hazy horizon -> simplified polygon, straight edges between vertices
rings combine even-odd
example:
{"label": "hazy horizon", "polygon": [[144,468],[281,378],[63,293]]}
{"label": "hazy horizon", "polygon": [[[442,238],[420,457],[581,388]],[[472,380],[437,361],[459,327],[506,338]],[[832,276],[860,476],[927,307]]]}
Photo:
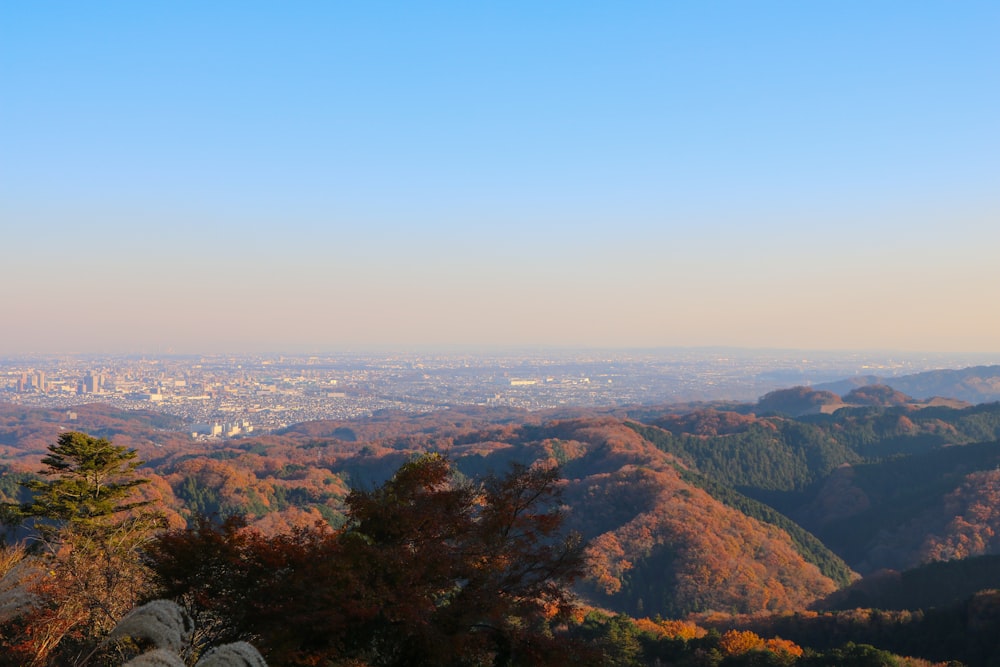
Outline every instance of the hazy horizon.
{"label": "hazy horizon", "polygon": [[280,5],[252,2],[149,4],[51,2],[0,5],[0,214],[6,259],[0,286],[0,355],[79,353],[188,353],[430,348],[729,348],[992,355],[1000,353],[1000,314],[993,302],[1000,279],[1000,54],[1000,7],[994,3],[580,3]]}
{"label": "hazy horizon", "polygon": [[829,363],[854,368],[853,372],[844,371],[844,377],[854,374],[892,375],[916,373],[928,370],[1000,366],[1000,352],[946,352],[875,349],[855,350],[838,349],[758,348],[722,346],[624,347],[493,346],[395,345],[391,346],[345,347],[321,349],[197,350],[156,349],[150,350],[118,350],[0,353],[0,363],[15,364],[92,361],[99,362],[130,359],[169,360],[199,359],[264,360],[286,360],[305,359],[384,362],[388,360],[464,360],[473,365],[502,361],[554,363],[580,363],[617,360],[630,363],[721,362],[763,364],[773,370],[790,367],[817,368]]}

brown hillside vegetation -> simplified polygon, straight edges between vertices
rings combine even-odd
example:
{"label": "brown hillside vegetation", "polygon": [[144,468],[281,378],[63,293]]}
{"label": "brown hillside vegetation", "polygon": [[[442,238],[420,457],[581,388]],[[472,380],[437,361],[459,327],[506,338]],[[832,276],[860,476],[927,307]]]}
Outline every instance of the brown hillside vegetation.
{"label": "brown hillside vegetation", "polygon": [[[617,418],[601,417],[542,422],[540,416],[517,420],[502,414],[501,423],[491,422],[475,411],[451,411],[414,417],[395,415],[360,422],[315,422],[291,428],[280,434],[211,442],[187,440],[182,446],[162,433],[166,446],[156,446],[154,429],[140,420],[123,422],[115,438],[144,442],[138,453],[149,462],[142,470],[151,481],[143,495],[165,508],[172,526],[191,520],[197,514],[244,514],[251,526],[270,535],[323,520],[339,526],[349,488],[379,485],[412,456],[429,451],[444,452],[467,476],[504,472],[512,463],[561,465],[569,526],[589,537],[592,566],[584,588],[607,606],[640,614],[679,614],[706,609],[748,611],[793,609],[830,592],[834,584],[796,554],[786,533],[741,514],[680,479],[675,458],[657,449]],[[77,425],[93,418],[110,424],[117,418],[111,413],[78,419]],[[37,470],[30,453],[23,458],[25,470]],[[647,583],[658,591],[652,596],[638,592]],[[739,422],[725,414],[719,419]]]}
{"label": "brown hillside vegetation", "polygon": [[767,394],[758,401],[756,411],[760,414],[767,414],[771,413],[787,415],[792,417],[810,414],[825,413],[831,412],[843,406],[843,400],[837,395],[828,391],[819,391],[802,386],[774,391]]}
{"label": "brown hillside vegetation", "polygon": [[672,415],[657,420],[650,423],[676,434],[688,434],[704,436],[714,436],[741,433],[747,430],[752,424],[763,423],[752,414],[747,415],[730,411],[709,410],[700,410],[682,415]]}
{"label": "brown hillside vegetation", "polygon": [[[803,607],[835,587],[834,583],[801,558],[783,531],[762,524],[720,503],[701,490],[683,483],[675,472],[625,467],[616,473],[585,478],[570,487],[569,499],[577,485],[587,488],[574,507],[585,514],[595,506],[616,504],[615,492],[624,487],[643,486],[653,494],[648,507],[622,526],[602,533],[592,539],[589,552],[593,559],[591,579],[610,606],[627,608],[633,613],[661,613],[677,615],[693,611],[716,610],[729,612],[784,611]],[[615,597],[623,591],[639,598],[619,600]]]}
{"label": "brown hillside vegetation", "polygon": [[[1000,467],[1000,442],[985,442],[939,448],[916,456],[895,458],[870,463],[840,466],[824,479],[792,516],[845,558],[858,573],[867,574],[883,569],[904,570],[927,563],[1000,553]],[[919,424],[924,433],[934,429],[949,438],[958,434],[953,423],[930,420]],[[916,423],[904,415],[894,415],[896,432],[917,431]]]}
{"label": "brown hillside vegetation", "polygon": [[[916,405],[850,407],[828,414],[760,417],[730,405],[693,405],[691,410],[564,410],[542,413],[472,409],[413,415],[389,413],[352,421],[322,421],[292,426],[280,432],[227,439],[197,439],[171,429],[170,419],[149,412],[122,413],[106,406],[85,406],[72,410],[39,410],[0,405],[0,501],[24,502],[22,483],[40,470],[48,439],[67,430],[90,430],[137,451],[147,483],[137,489],[137,500],[152,502],[176,531],[199,523],[201,514],[214,523],[239,514],[263,545],[295,535],[344,529],[351,489],[368,492],[381,486],[406,464],[430,453],[444,456],[460,484],[506,474],[512,466],[558,468],[564,526],[584,536],[588,558],[575,590],[600,610],[573,631],[625,649],[615,638],[630,622],[601,614],[608,610],[637,617],[682,617],[694,613],[716,620],[721,634],[732,613],[782,616],[802,612],[859,573],[1000,552],[1000,406],[919,409]],[[649,655],[676,662],[668,647],[644,643]],[[739,629],[800,641],[776,628],[747,626]],[[853,629],[840,640],[881,641],[881,636]],[[720,648],[721,635],[687,647],[692,652]],[[786,396],[814,405],[812,391],[801,387]],[[832,648],[805,636],[802,646]],[[865,616],[861,625],[877,625],[882,616]],[[644,412],[647,421],[636,423],[635,412]]]}
{"label": "brown hillside vegetation", "polygon": [[958,559],[1000,551],[1000,470],[971,473],[960,487],[946,496],[944,504],[939,508],[940,518],[944,523],[943,530],[929,533],[924,539],[920,553],[921,562]]}
{"label": "brown hillside vegetation", "polygon": [[[975,556],[1000,553],[1000,470],[969,473],[954,490],[946,494],[940,504],[934,504],[905,522],[879,532],[870,543],[865,561],[859,564],[859,571],[870,572],[885,569],[902,570],[937,561],[947,561]],[[857,487],[845,486],[838,494],[828,493],[827,498],[840,498],[846,502],[853,497],[863,508],[866,501]],[[845,478],[850,471],[844,470]]]}
{"label": "brown hillside vegetation", "polygon": [[799,555],[787,534],[724,505],[679,477],[676,459],[654,447],[620,422],[604,419],[554,423],[543,428],[546,435],[558,437],[584,453],[563,467],[567,486],[565,498],[570,507],[569,524],[590,539],[591,571],[588,577],[591,592],[609,606],[638,614],[684,614],[692,611],[713,610],[743,612],[768,610],[779,611],[800,608],[835,589],[835,584]]}
{"label": "brown hillside vegetation", "polygon": [[875,384],[859,387],[851,391],[843,397],[844,402],[853,405],[884,406],[900,406],[914,403],[915,399],[886,385]]}

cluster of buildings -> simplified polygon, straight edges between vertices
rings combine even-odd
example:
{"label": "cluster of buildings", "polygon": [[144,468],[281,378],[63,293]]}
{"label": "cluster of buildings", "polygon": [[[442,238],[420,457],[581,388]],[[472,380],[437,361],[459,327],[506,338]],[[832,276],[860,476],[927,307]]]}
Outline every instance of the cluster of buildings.
{"label": "cluster of buildings", "polygon": [[100,373],[88,373],[77,382],[68,382],[61,378],[55,381],[47,382],[45,371],[38,370],[23,371],[17,379],[14,391],[19,394],[32,393],[44,394],[52,392],[83,394],[101,394],[104,389],[104,376]]}
{"label": "cluster of buildings", "polygon": [[[584,407],[675,403],[696,400],[754,400],[773,389],[836,379],[871,370],[877,362],[869,356],[843,354],[805,359],[798,353],[677,350],[673,351],[513,353],[491,355],[431,354],[295,356],[237,356],[221,355],[153,357],[105,356],[61,356],[0,360],[0,401],[69,409],[84,402],[103,402],[129,409],[155,410],[182,418],[197,437],[231,437],[255,431],[273,431],[290,424],[320,419],[352,419],[383,411],[424,412],[465,405],[502,406],[534,410],[567,406]],[[936,362],[916,359],[877,366],[884,372],[916,372]]]}
{"label": "cluster of buildings", "polygon": [[215,438],[220,437],[228,438],[243,434],[248,434],[254,432],[254,425],[248,420],[244,419],[231,422],[222,423],[216,422],[195,425],[192,431],[192,436],[196,438],[201,437]]}

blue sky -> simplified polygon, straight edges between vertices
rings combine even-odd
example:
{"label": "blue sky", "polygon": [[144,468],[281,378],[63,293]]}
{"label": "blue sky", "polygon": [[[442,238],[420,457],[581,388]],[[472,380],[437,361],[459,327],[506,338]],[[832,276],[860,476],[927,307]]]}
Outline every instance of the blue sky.
{"label": "blue sky", "polygon": [[1000,4],[989,2],[790,2],[484,3],[45,2],[0,4],[0,214],[6,263],[0,301],[7,322],[0,352],[326,350],[390,345],[732,346],[1000,352],[1000,261]]}

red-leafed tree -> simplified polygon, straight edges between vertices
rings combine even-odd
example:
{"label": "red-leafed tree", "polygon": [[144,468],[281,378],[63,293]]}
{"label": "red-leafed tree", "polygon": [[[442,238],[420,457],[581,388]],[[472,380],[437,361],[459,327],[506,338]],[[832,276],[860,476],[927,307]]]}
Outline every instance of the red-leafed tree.
{"label": "red-leafed tree", "polygon": [[578,538],[562,534],[557,470],[515,466],[508,474],[478,483],[457,482],[445,457],[427,454],[405,465],[380,488],[352,492],[347,499],[347,525],[337,532],[319,526],[268,539],[231,521],[217,527],[204,520],[191,529],[167,533],[151,550],[163,594],[180,600],[217,632],[205,641],[251,640],[266,653],[270,665],[338,662],[375,665],[458,664],[535,665],[586,662],[586,657],[566,640],[554,637],[550,629],[573,608],[568,586],[582,571],[582,551]]}

